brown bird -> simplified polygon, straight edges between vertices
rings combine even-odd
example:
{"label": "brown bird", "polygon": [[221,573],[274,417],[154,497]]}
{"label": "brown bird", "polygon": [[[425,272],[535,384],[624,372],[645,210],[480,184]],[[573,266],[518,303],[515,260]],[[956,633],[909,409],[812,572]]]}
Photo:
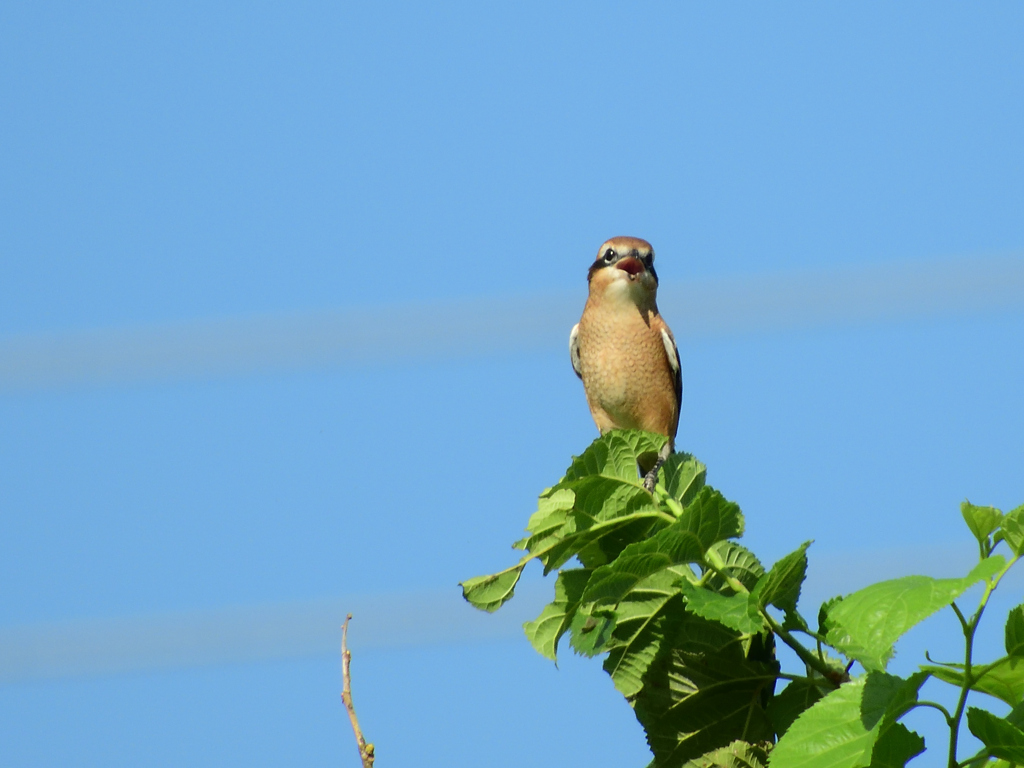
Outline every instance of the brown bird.
{"label": "brown bird", "polygon": [[640,429],[665,435],[669,439],[652,465],[641,467],[646,489],[653,492],[660,467],[672,452],[678,424],[682,390],[682,380],[677,348],[671,331],[659,314],[656,302],[658,279],[653,265],[654,251],[646,240],[630,237],[617,237],[604,242],[588,272],[589,295],[580,322],[573,327],[570,336],[570,357],[575,372],[582,379],[591,414],[601,434],[613,429]]}

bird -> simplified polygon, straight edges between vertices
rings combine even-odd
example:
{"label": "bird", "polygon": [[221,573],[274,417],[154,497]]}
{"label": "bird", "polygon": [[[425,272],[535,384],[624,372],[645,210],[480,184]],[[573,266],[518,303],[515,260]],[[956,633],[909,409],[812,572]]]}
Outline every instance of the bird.
{"label": "bird", "polygon": [[678,426],[682,393],[682,378],[678,350],[673,334],[659,313],[656,301],[658,278],[654,266],[654,250],[648,241],[634,237],[615,237],[604,242],[588,272],[589,293],[580,321],[571,330],[569,343],[571,364],[576,374],[582,381],[590,412],[601,435],[613,429],[639,429],[664,435],[668,438],[654,462],[640,465],[644,488],[653,493],[659,469],[672,453]]}

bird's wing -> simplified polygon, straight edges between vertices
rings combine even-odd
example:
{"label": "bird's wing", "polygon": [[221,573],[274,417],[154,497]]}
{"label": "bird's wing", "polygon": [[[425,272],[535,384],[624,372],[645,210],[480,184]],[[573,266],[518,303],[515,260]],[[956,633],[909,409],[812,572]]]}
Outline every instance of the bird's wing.
{"label": "bird's wing", "polygon": [[570,359],[573,369],[578,377],[582,379],[578,336],[579,324],[577,323],[571,330],[569,339]]}
{"label": "bird's wing", "polygon": [[677,403],[681,409],[682,391],[682,375],[677,346],[672,335],[667,326],[661,325],[661,335],[667,356],[669,365],[673,373],[674,388],[677,400]]}

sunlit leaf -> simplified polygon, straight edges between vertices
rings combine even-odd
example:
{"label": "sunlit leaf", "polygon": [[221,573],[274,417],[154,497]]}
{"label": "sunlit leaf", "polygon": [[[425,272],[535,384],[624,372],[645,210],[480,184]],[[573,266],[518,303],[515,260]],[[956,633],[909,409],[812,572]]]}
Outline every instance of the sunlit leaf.
{"label": "sunlit leaf", "polygon": [[856,679],[833,691],[799,715],[780,739],[771,755],[770,765],[780,768],[863,768],[871,764],[872,754],[882,732],[891,728],[893,723],[885,718],[892,701],[906,690],[907,680],[877,672]]}
{"label": "sunlit leaf", "polygon": [[1020,505],[1003,516],[997,538],[1004,540],[1016,556],[1024,555],[1024,505]]}
{"label": "sunlit leaf", "polygon": [[613,430],[606,433],[592,443],[581,456],[574,458],[560,486],[566,482],[592,476],[599,476],[631,482],[639,485],[638,459],[649,454],[656,454],[668,438],[663,435],[635,430]]}
{"label": "sunlit leaf", "polygon": [[513,545],[519,549],[525,549],[530,541],[539,541],[547,536],[557,533],[567,522],[575,502],[575,492],[568,488],[545,489],[538,500],[538,507],[528,521],[527,530],[531,535]]}
{"label": "sunlit leaf", "polygon": [[829,611],[843,599],[841,596],[835,596],[821,604],[818,614],[818,632],[823,635],[827,633],[827,618]]}
{"label": "sunlit leaf", "polygon": [[767,712],[777,735],[782,736],[799,715],[825,695],[822,687],[811,682],[799,681],[794,681],[789,683],[783,691],[775,695],[768,706]]}
{"label": "sunlit leaf", "polygon": [[704,487],[706,478],[706,466],[691,455],[682,453],[678,453],[670,456],[660,470],[659,477],[667,493],[675,499],[684,507],[691,503],[699,491]]}
{"label": "sunlit leaf", "polygon": [[[984,672],[971,686],[972,690],[988,694],[1013,706],[1020,704],[1024,699],[1024,657],[1007,657],[984,667],[974,667],[974,675]],[[959,688],[964,685],[963,665],[953,665],[951,666],[926,666],[921,668],[938,678]]]}
{"label": "sunlit leaf", "polygon": [[744,528],[744,521],[739,506],[733,502],[726,500],[722,494],[709,486],[705,486],[685,509],[679,520],[697,539],[704,550],[719,542],[742,535]]}
{"label": "sunlit leaf", "polygon": [[692,584],[684,583],[681,588],[689,610],[698,615],[718,622],[743,634],[751,634],[765,629],[765,624],[754,603],[748,595],[738,594],[727,596]]}
{"label": "sunlit leaf", "polygon": [[938,610],[947,606],[974,584],[991,577],[1004,567],[1006,561],[1000,556],[993,556],[981,561],[966,577],[959,579],[938,579],[922,576],[911,576],[872,585],[843,599],[829,608],[826,619],[828,643],[849,657],[858,660],[869,670],[883,670],[892,655],[895,642],[908,630]]}
{"label": "sunlit leaf", "polygon": [[569,627],[591,574],[587,569],[570,569],[560,572],[555,584],[555,600],[545,607],[539,617],[535,620],[524,624],[524,630],[533,647],[544,656],[552,660],[556,659],[557,648],[559,640]]}
{"label": "sunlit leaf", "polygon": [[515,587],[522,573],[524,565],[520,564],[504,571],[491,575],[472,578],[461,583],[463,590],[463,597],[475,607],[490,612],[496,611],[502,605],[513,596]]}
{"label": "sunlit leaf", "polygon": [[628,545],[612,563],[596,569],[584,597],[587,602],[597,601],[615,603],[620,600],[642,580],[659,571],[670,567],[698,561],[702,558],[705,548],[697,536],[689,530],[686,519],[681,519],[643,541]]}
{"label": "sunlit leaf", "polygon": [[[757,582],[765,573],[765,569],[755,555],[747,549],[732,540],[725,540],[716,543],[708,548],[709,552],[715,552],[724,564],[726,572],[741,583],[749,590],[753,590]],[[727,586],[725,581],[717,574],[712,574],[706,583],[708,587],[717,591],[732,591]]]}
{"label": "sunlit leaf", "polygon": [[582,455],[574,459],[565,476],[557,485],[545,491],[528,526],[530,536],[514,545],[527,551],[542,562],[546,573],[561,566],[576,555],[585,567],[594,568],[611,561],[630,543],[646,538],[650,533],[665,524],[665,514],[659,510],[655,499],[643,487],[636,467],[640,457],[656,451],[664,441],[664,436],[635,431],[613,430],[594,441]]}
{"label": "sunlit leaf", "polygon": [[808,541],[801,545],[798,549],[779,560],[765,576],[761,578],[751,594],[761,607],[772,605],[788,612],[795,612],[802,584],[806,574],[807,563],[806,550],[812,542]]}
{"label": "sunlit leaf", "polygon": [[768,751],[771,745],[767,742],[752,744],[745,741],[735,741],[727,746],[719,748],[700,757],[686,762],[682,768],[766,768],[768,759]]}
{"label": "sunlit leaf", "polygon": [[961,505],[961,513],[970,530],[981,545],[987,546],[989,536],[998,529],[1003,516],[1001,511],[991,506],[980,506],[974,505],[965,500]]}

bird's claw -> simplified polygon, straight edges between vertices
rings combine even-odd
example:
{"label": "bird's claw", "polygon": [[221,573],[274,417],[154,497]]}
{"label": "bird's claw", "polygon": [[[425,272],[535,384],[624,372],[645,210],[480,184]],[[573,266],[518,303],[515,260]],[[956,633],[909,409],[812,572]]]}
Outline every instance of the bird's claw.
{"label": "bird's claw", "polygon": [[643,486],[648,492],[653,494],[657,481],[658,471],[656,467],[646,474],[643,481]]}

